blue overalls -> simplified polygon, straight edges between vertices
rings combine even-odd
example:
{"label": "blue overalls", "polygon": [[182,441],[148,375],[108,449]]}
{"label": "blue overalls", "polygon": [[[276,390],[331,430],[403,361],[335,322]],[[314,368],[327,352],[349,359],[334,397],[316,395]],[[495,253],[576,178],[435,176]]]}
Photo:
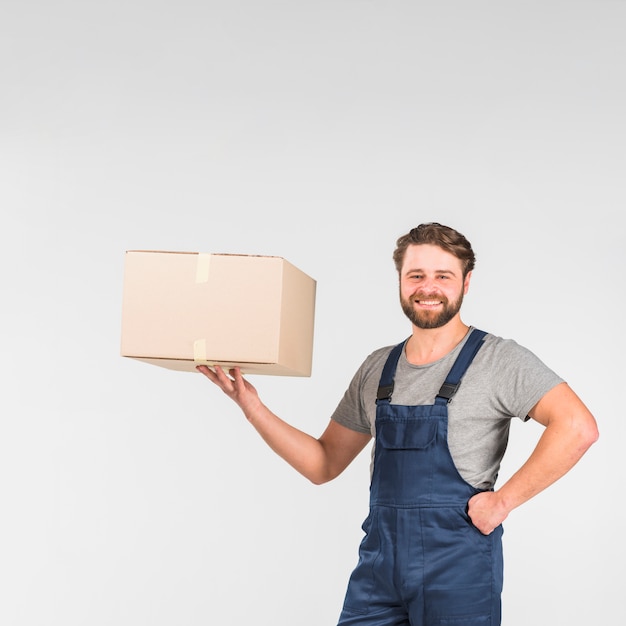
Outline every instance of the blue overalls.
{"label": "blue overalls", "polygon": [[450,454],[447,441],[448,415],[447,407],[463,376],[481,346],[485,333],[474,328],[462,349],[432,405],[405,406],[390,404],[397,362],[406,342],[399,344],[391,351],[382,373],[377,397],[375,450],[370,495],[370,512],[363,525],[365,535],[359,548],[359,561],[351,576],[338,626],[499,626],[501,622],[502,560],[502,525],[486,537],[474,527],[467,514],[467,500],[480,491],[461,478]]}

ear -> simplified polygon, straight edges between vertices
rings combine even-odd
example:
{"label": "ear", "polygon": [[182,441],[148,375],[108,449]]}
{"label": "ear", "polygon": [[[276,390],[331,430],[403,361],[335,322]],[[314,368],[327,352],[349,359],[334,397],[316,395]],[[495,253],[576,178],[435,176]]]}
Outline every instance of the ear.
{"label": "ear", "polygon": [[463,293],[465,296],[468,292],[470,284],[471,277],[472,275],[472,271],[469,271],[465,277],[464,282],[464,289]]}

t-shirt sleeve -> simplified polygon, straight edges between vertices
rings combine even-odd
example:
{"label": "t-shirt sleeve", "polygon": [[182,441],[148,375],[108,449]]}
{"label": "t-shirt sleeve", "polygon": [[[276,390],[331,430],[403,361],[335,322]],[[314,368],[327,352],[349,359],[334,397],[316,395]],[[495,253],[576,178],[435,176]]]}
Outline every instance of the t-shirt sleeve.
{"label": "t-shirt sleeve", "polygon": [[529,419],[528,414],[541,398],[549,391],[564,380],[546,365],[542,360],[529,350],[511,340],[505,340],[500,345],[495,360],[499,367],[493,369],[493,383],[495,395],[504,410],[511,415],[519,417],[525,421]]}
{"label": "t-shirt sleeve", "polygon": [[371,426],[367,415],[362,405],[362,395],[361,390],[364,378],[364,363],[355,374],[337,407],[331,417],[332,420],[352,430],[366,434],[371,434]]}

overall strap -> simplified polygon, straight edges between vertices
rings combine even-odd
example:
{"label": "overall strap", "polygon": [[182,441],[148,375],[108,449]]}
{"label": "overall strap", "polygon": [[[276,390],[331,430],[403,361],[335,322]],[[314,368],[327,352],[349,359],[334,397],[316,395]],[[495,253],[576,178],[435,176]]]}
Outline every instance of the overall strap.
{"label": "overall strap", "polygon": [[445,404],[449,403],[459,387],[463,376],[479,350],[487,333],[481,330],[473,329],[446,378],[435,399],[435,404]]}
{"label": "overall strap", "polygon": [[398,360],[408,339],[393,347],[384,366],[381,376],[377,393],[376,403],[378,404],[382,402],[389,404],[394,387],[394,378]]}

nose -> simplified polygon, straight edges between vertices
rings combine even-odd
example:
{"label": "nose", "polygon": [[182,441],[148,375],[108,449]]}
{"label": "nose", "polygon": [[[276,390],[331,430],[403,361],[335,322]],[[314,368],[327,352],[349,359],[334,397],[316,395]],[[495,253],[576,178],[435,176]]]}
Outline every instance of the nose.
{"label": "nose", "polygon": [[431,294],[439,293],[439,290],[433,278],[425,277],[421,282],[418,290],[424,293]]}

